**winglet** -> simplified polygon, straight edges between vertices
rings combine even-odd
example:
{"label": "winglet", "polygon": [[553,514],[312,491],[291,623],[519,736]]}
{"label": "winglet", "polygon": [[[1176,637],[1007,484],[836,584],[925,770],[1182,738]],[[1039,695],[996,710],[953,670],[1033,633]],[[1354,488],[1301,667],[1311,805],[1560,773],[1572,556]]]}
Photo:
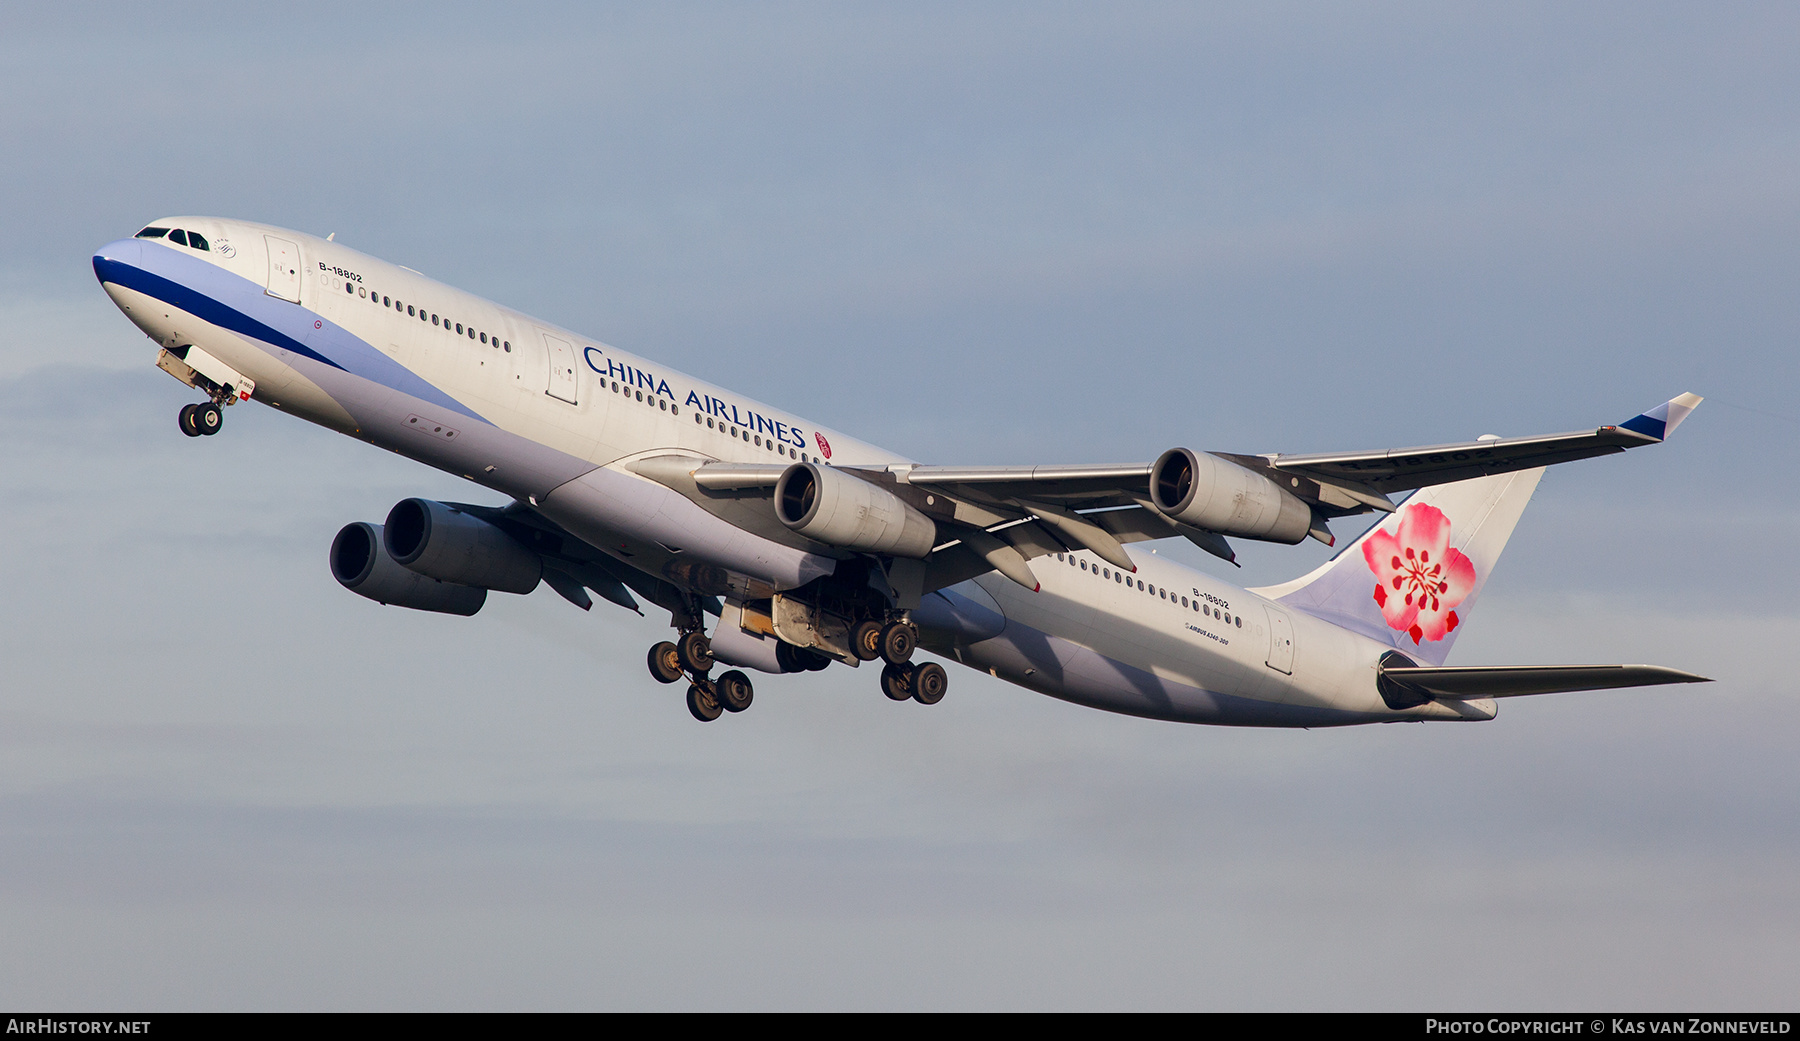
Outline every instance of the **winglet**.
{"label": "winglet", "polygon": [[1684,393],[1669,401],[1620,424],[1621,428],[1664,441],[1694,409],[1702,402],[1703,398],[1691,393]]}

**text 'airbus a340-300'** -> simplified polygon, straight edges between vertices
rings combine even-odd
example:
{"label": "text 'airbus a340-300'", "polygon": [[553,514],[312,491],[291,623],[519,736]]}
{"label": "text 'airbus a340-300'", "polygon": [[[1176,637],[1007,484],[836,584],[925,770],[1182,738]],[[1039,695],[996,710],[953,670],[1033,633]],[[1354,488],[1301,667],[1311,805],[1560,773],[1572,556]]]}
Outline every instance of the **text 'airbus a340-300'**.
{"label": "text 'airbus a340-300'", "polygon": [[[406,498],[380,523],[349,523],[329,546],[330,571],[347,590],[387,605],[474,616],[491,591],[526,594],[543,585],[584,610],[598,597],[639,612],[639,597],[669,612],[676,638],[649,648],[649,672],[662,683],[687,682],[687,707],[701,721],[749,707],[754,691],[745,669],[774,674],[881,662],[879,687],[890,699],[937,703],[949,684],[943,664],[913,660],[918,648],[1057,698],[1114,712],[1193,723],[1293,727],[1494,718],[1497,697],[1704,680],[1687,672],[1642,665],[1450,667],[1444,663],[1546,466],[1661,442],[1702,399],[1687,393],[1619,424],[1569,433],[1366,452],[1248,455],[1169,449],[1147,464],[991,466],[926,465],[323,239],[251,222],[176,216],[97,250],[93,269],[112,301],[160,347],[156,364],[207,398],[180,410],[179,428],[191,437],[218,433],[226,407],[253,399],[466,479],[511,499],[501,507]],[[1386,517],[1312,573],[1278,586],[1244,590],[1130,545],[1178,536],[1229,562],[1232,538],[1333,544],[1330,520],[1375,511]]]}

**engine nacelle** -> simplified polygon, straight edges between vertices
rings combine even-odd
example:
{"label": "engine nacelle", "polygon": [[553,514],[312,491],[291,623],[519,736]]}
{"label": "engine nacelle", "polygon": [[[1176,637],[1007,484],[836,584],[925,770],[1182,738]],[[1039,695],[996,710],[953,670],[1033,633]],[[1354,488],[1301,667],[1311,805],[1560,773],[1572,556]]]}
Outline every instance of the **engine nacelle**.
{"label": "engine nacelle", "polygon": [[435,501],[413,498],[398,503],[389,513],[383,534],[385,548],[396,562],[413,571],[446,582],[513,593],[530,593],[542,578],[542,558],[494,525]]}
{"label": "engine nacelle", "polygon": [[1312,525],[1312,510],[1306,503],[1264,476],[1212,455],[1179,448],[1162,453],[1153,466],[1150,477],[1150,498],[1158,510],[1170,519],[1218,533],[1291,544],[1302,542]]}
{"label": "engine nacelle", "polygon": [[796,532],[820,543],[867,552],[919,559],[928,555],[937,541],[936,523],[889,491],[857,477],[812,463],[796,463],[783,471],[774,489],[774,506],[779,521]]}
{"label": "engine nacelle", "polygon": [[334,539],[330,551],[331,573],[346,589],[380,603],[427,611],[469,616],[478,612],[485,603],[487,589],[443,582],[404,567],[393,560],[383,545],[383,527],[365,522],[357,522],[345,526]]}

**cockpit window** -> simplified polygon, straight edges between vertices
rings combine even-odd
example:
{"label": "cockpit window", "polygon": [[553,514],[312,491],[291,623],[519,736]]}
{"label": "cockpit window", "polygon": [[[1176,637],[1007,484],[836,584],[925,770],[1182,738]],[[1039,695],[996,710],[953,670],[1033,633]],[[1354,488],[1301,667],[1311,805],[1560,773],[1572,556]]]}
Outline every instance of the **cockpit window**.
{"label": "cockpit window", "polygon": [[209,245],[206,239],[198,233],[189,231],[187,236],[189,246],[195,249],[205,251],[210,251]]}
{"label": "cockpit window", "polygon": [[186,233],[181,229],[174,229],[168,234],[168,240],[184,246],[188,244]]}
{"label": "cockpit window", "polygon": [[168,234],[170,229],[152,226],[144,228],[133,237],[151,239],[161,238]]}

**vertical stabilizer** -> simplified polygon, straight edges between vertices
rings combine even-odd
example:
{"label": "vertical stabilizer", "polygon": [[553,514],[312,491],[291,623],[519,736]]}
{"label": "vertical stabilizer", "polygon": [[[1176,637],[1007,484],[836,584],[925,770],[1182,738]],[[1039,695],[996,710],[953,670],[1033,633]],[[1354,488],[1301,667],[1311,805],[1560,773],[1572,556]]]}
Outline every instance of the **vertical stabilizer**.
{"label": "vertical stabilizer", "polygon": [[1415,493],[1393,513],[1312,573],[1281,585],[1252,590],[1262,596],[1394,646],[1422,664],[1442,665],[1542,475],[1543,467],[1433,486]]}

